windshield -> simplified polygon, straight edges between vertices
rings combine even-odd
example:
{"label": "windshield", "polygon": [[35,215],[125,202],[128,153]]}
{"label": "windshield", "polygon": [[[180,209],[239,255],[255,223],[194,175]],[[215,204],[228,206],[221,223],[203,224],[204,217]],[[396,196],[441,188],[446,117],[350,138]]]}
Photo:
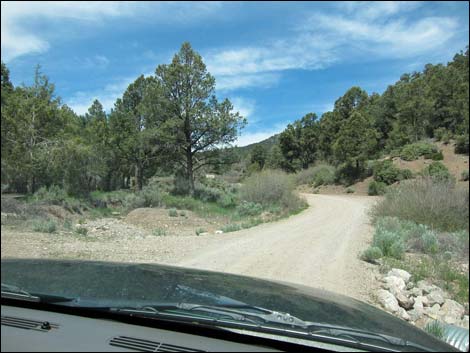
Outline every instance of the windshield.
{"label": "windshield", "polygon": [[121,317],[137,315],[159,320],[168,320],[250,331],[263,330],[278,337],[292,335],[313,341],[328,337],[365,349],[432,350],[445,341],[457,347],[452,331],[463,329],[459,347],[468,345],[469,280],[469,140],[468,2],[126,2],[116,3],[46,2],[42,3],[6,1],[2,5],[1,122],[1,219],[2,299],[102,311]]}

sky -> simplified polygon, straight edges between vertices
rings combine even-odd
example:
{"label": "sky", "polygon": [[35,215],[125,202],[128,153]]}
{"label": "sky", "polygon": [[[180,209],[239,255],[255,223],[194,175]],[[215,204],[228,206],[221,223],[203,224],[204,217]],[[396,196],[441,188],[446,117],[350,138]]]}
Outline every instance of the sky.
{"label": "sky", "polygon": [[108,112],[130,83],[140,75],[153,75],[158,64],[168,64],[183,42],[188,41],[202,57],[209,71],[216,79],[216,92],[218,99],[229,98],[235,108],[249,121],[236,144],[242,146],[262,140],[283,130],[288,124],[310,112],[320,115],[332,109],[335,101],[351,86],[360,86],[369,93],[382,93],[388,85],[395,83],[403,73],[422,70],[426,63],[446,63],[469,44],[469,2],[367,2],[179,2],[99,2],[53,2],[1,1],[1,59],[9,67],[11,80],[16,85],[31,84],[37,63],[55,85],[57,95],[78,114],[84,114],[94,99],[99,99]]}

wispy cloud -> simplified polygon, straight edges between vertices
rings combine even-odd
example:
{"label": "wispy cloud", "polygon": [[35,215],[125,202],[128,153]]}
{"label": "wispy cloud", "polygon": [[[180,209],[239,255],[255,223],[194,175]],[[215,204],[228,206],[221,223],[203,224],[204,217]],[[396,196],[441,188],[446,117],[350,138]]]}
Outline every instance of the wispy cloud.
{"label": "wispy cloud", "polygon": [[240,135],[234,145],[241,147],[254,143],[262,141],[270,137],[283,131],[287,125],[287,122],[283,122],[275,125],[274,127],[260,131],[253,132],[249,131],[242,131]]}
{"label": "wispy cloud", "polygon": [[256,106],[255,100],[241,97],[234,97],[230,99],[234,107],[234,110],[239,112],[242,117],[246,118],[249,122],[253,122],[255,120],[252,120],[253,114],[255,110],[255,106]]}
{"label": "wispy cloud", "polygon": [[[1,20],[1,39],[2,59],[8,62],[21,55],[43,53],[51,48],[51,39],[44,33],[43,29],[39,30],[31,25],[31,18],[35,21],[42,20],[46,21],[65,20],[79,22],[87,22],[87,25],[100,25],[104,20],[122,17],[132,17],[137,20],[150,20],[162,23],[180,25],[209,16],[216,14],[222,4],[218,2],[200,2],[196,3],[179,1],[173,2],[101,1],[6,1],[2,3]],[[63,27],[61,32],[68,29]]]}
{"label": "wispy cloud", "polygon": [[204,57],[209,71],[216,77],[219,89],[230,90],[247,87],[269,87],[277,83],[280,78],[280,72],[293,69],[319,69],[328,66],[336,60],[332,46],[319,35],[305,33],[295,38],[273,40],[269,45],[221,49],[212,50]]}
{"label": "wispy cloud", "polygon": [[127,77],[119,79],[116,79],[112,82],[105,85],[104,87],[87,92],[82,91],[76,92],[73,96],[64,99],[64,102],[78,114],[81,115],[86,113],[94,100],[98,99],[103,106],[104,110],[108,112],[114,107],[114,104],[117,98],[121,97],[129,85],[134,82],[138,75],[134,77]]}

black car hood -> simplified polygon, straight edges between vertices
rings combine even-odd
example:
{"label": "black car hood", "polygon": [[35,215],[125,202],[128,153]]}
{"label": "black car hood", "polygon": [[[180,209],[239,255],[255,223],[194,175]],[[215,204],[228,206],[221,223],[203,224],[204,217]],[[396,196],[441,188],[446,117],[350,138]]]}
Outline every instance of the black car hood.
{"label": "black car hood", "polygon": [[322,290],[296,285],[222,273],[151,264],[145,264],[60,260],[2,259],[1,274],[1,282],[21,288],[29,292],[103,301],[110,300],[117,302],[191,303],[209,305],[217,305],[241,303],[290,314],[302,320],[341,326],[398,337],[436,350],[448,351],[451,347],[409,324],[385,312],[367,304],[348,297]]}

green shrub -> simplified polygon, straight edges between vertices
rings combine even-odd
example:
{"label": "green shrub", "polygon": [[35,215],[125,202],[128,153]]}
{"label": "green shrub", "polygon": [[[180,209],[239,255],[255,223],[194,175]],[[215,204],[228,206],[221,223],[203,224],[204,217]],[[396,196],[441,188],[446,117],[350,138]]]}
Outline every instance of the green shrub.
{"label": "green shrub", "polygon": [[241,225],[235,224],[229,224],[225,226],[220,229],[225,233],[233,232],[242,229]]}
{"label": "green shrub", "polygon": [[384,183],[390,185],[400,180],[400,169],[393,165],[393,162],[390,160],[380,161],[376,162],[373,168],[373,173],[375,181]]}
{"label": "green shrub", "polygon": [[158,227],[159,228],[155,228],[152,232],[153,235],[156,236],[163,236],[167,235],[167,233],[166,229]]}
{"label": "green shrub", "polygon": [[441,127],[434,130],[434,136],[437,141],[441,141],[445,134],[448,134],[448,130],[442,127]]}
{"label": "green shrub", "polygon": [[140,192],[138,192],[139,196],[143,198],[144,202],[144,207],[157,207],[161,206],[162,199],[161,197],[161,193],[157,186],[152,186],[148,185],[150,186],[144,186]]}
{"label": "green shrub", "polygon": [[245,201],[242,201],[237,207],[237,213],[241,216],[255,216],[260,214],[263,210],[263,206],[257,203]]}
{"label": "green shrub", "polygon": [[425,142],[418,142],[406,145],[402,148],[400,154],[400,158],[406,161],[410,161],[415,160],[424,155],[430,155],[439,151],[436,146],[432,144]]}
{"label": "green shrub", "polygon": [[405,244],[401,241],[395,241],[391,246],[387,255],[393,258],[398,259],[402,259],[404,255],[405,251]]}
{"label": "green shrub", "polygon": [[197,236],[201,235],[202,234],[208,232],[203,228],[197,228],[195,232]]}
{"label": "green shrub", "polygon": [[410,169],[401,169],[398,177],[400,181],[402,180],[406,180],[414,178],[413,173]]}
{"label": "green shrub", "polygon": [[63,224],[63,228],[67,230],[72,230],[72,223],[70,219],[65,219]]}
{"label": "green shrub", "polygon": [[445,329],[443,324],[436,320],[433,321],[428,323],[427,323],[423,330],[425,331],[429,334],[440,340],[443,340],[445,335]]}
{"label": "green shrub", "polygon": [[83,235],[87,235],[88,231],[89,230],[85,227],[77,227],[75,231],[76,231],[77,234]]}
{"label": "green shrub", "polygon": [[375,246],[376,247],[370,247],[364,251],[361,255],[361,259],[367,262],[374,263],[383,256],[383,254],[380,248]]}
{"label": "green shrub", "polygon": [[466,170],[462,172],[461,175],[461,180],[464,181],[469,181],[469,170]]}
{"label": "green shrub", "polygon": [[351,187],[349,187],[346,189],[346,193],[349,193],[347,194],[351,193],[355,193],[355,189]]}
{"label": "green shrub", "polygon": [[171,217],[177,217],[178,215],[178,213],[176,209],[171,209],[168,211],[168,215]]}
{"label": "green shrub", "polygon": [[455,146],[455,153],[460,154],[469,154],[469,135],[467,134],[465,135],[461,135],[456,137]]}
{"label": "green shrub", "polygon": [[64,189],[60,188],[59,186],[53,185],[48,188],[46,187],[42,187],[35,192],[33,196],[33,200],[38,201],[43,201],[49,204],[61,205],[67,198],[67,194]]}
{"label": "green shrub", "polygon": [[423,252],[429,254],[436,254],[439,248],[438,241],[436,234],[432,231],[430,230],[426,232],[421,236],[422,248],[423,246]]}
{"label": "green shrub", "polygon": [[368,195],[372,196],[377,195],[383,195],[385,194],[387,189],[387,185],[386,184],[382,182],[378,182],[374,180],[369,183],[368,190]]}
{"label": "green shrub", "polygon": [[375,204],[372,210],[372,214],[375,219],[387,216],[397,217],[403,220],[409,220],[421,224],[427,225],[435,229],[446,231],[455,231],[464,229],[468,229],[469,207],[469,191],[455,187],[454,183],[428,178],[404,181],[398,186],[390,190],[386,194],[384,199],[380,202]]}
{"label": "green shrub", "polygon": [[55,221],[50,219],[45,219],[47,220],[42,219],[38,219],[33,221],[32,229],[37,232],[52,233],[56,232],[57,226],[57,225]]}
{"label": "green shrub", "polygon": [[238,202],[236,195],[232,193],[223,193],[220,197],[217,202],[217,204],[224,208],[232,208],[236,206]]}
{"label": "green shrub", "polygon": [[128,193],[123,200],[123,207],[128,211],[139,208],[146,207],[146,201],[144,197],[140,194],[138,193]]}
{"label": "green shrub", "polygon": [[444,157],[442,151],[437,151],[439,152],[433,152],[428,154],[424,154],[424,158],[427,159],[431,159],[435,161],[439,161],[444,159]]}
{"label": "green shrub", "polygon": [[241,199],[246,201],[260,204],[267,207],[274,205],[279,205],[284,209],[291,211],[294,211],[304,206],[305,202],[296,195],[293,194],[294,184],[286,173],[279,171],[269,170],[254,174],[247,178],[240,189],[240,193]]}
{"label": "green shrub", "polygon": [[434,161],[423,170],[422,174],[425,176],[429,177],[438,181],[451,181],[452,179],[451,175],[448,169],[443,163],[438,161]]}
{"label": "green shrub", "polygon": [[399,259],[403,257],[405,249],[403,242],[399,234],[394,232],[379,228],[376,228],[373,238],[373,246],[379,248],[382,252],[383,256],[387,256]]}
{"label": "green shrub", "polygon": [[294,175],[294,180],[296,185],[302,185],[306,184],[315,186],[333,184],[335,179],[335,167],[325,164],[320,164],[315,166],[310,167],[307,169],[303,169]]}
{"label": "green shrub", "polygon": [[335,168],[331,166],[325,166],[327,165],[323,166],[318,166],[316,172],[313,177],[313,184],[316,188],[317,187],[321,185],[330,185],[334,183],[335,179]]}

